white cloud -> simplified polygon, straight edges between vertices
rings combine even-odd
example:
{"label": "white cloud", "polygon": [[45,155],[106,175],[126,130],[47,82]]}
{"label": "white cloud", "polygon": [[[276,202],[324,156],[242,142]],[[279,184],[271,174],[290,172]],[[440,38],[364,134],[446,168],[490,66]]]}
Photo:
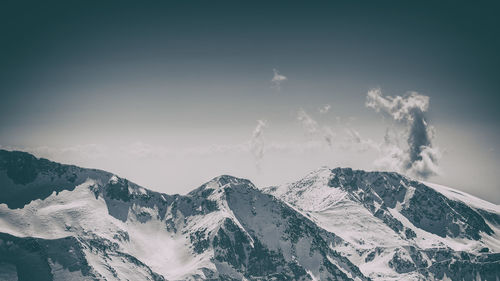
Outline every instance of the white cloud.
{"label": "white cloud", "polygon": [[382,158],[376,161],[376,165],[382,166],[384,165],[388,168],[399,172],[403,172],[415,177],[425,179],[433,175],[439,174],[438,163],[441,154],[437,148],[433,148],[432,141],[434,134],[434,128],[428,124],[425,118],[425,113],[428,109],[429,105],[429,97],[420,94],[416,92],[410,92],[404,96],[383,96],[379,88],[370,90],[367,94],[366,107],[373,108],[376,112],[380,112],[394,120],[406,126],[405,136],[406,138],[406,148],[401,148],[398,142],[394,142],[390,136],[386,133],[386,141],[382,150]]}
{"label": "white cloud", "polygon": [[66,159],[70,158],[97,159],[103,158],[109,156],[109,149],[106,145],[92,144],[86,144],[84,145],[77,145],[59,148],[52,147],[46,146],[28,147],[10,146],[4,146],[0,145],[0,149],[10,150],[11,151],[15,150],[24,151],[35,155],[39,157],[51,159]]}
{"label": "white cloud", "polygon": [[277,89],[277,90],[281,90],[281,83],[285,82],[287,79],[288,81],[287,77],[279,73],[277,69],[273,69],[273,77],[271,81],[273,83],[273,87]]}
{"label": "white cloud", "polygon": [[413,176],[418,178],[422,178],[424,179],[434,175],[440,174],[440,170],[438,164],[438,160],[441,156],[440,150],[438,148],[434,148],[429,146],[424,146],[421,150],[419,154],[420,155],[420,159],[411,163],[411,167],[408,169],[408,173]]}
{"label": "white cloud", "polygon": [[361,137],[360,133],[356,130],[352,128],[347,128],[345,129],[346,135],[346,142],[341,144],[341,147],[344,148],[348,149],[353,148],[359,152],[364,152],[370,149],[380,150],[380,145],[371,139],[366,139]]}
{"label": "white cloud", "polygon": [[411,92],[404,97],[400,96],[393,97],[389,96],[384,97],[379,87],[371,90],[367,93],[366,106],[375,109],[376,112],[383,112],[390,115],[395,121],[413,121],[415,111],[426,112],[429,105],[429,97],[420,94],[416,92]]}
{"label": "white cloud", "polygon": [[334,140],[335,142],[336,135],[333,129],[329,126],[320,126],[318,122],[314,119],[306,112],[302,109],[299,109],[297,119],[304,130],[306,134],[311,140],[315,138],[320,138],[324,142],[331,148],[334,144]]}
{"label": "white cloud", "polygon": [[323,107],[319,108],[319,112],[322,114],[324,114],[328,113],[331,108],[332,107],[328,104],[324,105]]}
{"label": "white cloud", "polygon": [[308,114],[302,109],[299,109],[297,117],[297,119],[305,131],[307,135],[311,137],[315,135],[319,132],[319,126],[317,122]]}
{"label": "white cloud", "polygon": [[260,164],[264,156],[265,151],[264,130],[267,126],[267,122],[263,120],[257,120],[258,123],[253,132],[252,137],[250,143],[250,150],[253,155],[255,159],[257,168],[260,169]]}

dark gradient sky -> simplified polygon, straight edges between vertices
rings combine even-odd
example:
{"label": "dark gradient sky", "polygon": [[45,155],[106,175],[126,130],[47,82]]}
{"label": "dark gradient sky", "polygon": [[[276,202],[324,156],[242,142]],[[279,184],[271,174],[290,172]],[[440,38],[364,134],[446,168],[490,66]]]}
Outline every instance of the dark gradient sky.
{"label": "dark gradient sky", "polygon": [[[431,98],[428,121],[436,127],[436,142],[445,152],[442,160],[443,174],[434,180],[500,203],[498,178],[500,133],[499,129],[500,49],[500,8],[495,2],[459,3],[455,1],[348,1],[341,3],[307,1],[154,1],[146,3],[139,1],[3,1],[0,5],[0,146],[61,148],[76,145],[125,145],[138,142],[181,149],[208,144],[212,145],[241,143],[248,139],[258,119],[269,120],[268,140],[284,141],[295,137],[295,115],[299,108],[311,111],[327,103],[332,105],[332,117],[324,122],[333,122],[335,116],[347,121],[365,136],[374,139],[381,138],[387,125],[376,113],[364,107],[367,90],[380,86],[386,95],[402,95],[408,91],[417,91]],[[333,162],[310,159],[307,166],[297,172],[325,164],[370,168],[359,154],[350,161],[350,156],[329,155],[337,160]],[[131,171],[114,168],[142,184],[150,184],[153,188],[181,192],[182,188],[161,187],[160,179],[148,180],[153,176],[143,171],[144,177],[134,177]],[[279,91],[271,87],[272,68],[277,69],[288,78]],[[107,165],[61,156],[61,160],[107,168],[114,167],[111,160]],[[235,173],[259,178],[259,173],[244,174],[242,165]],[[289,174],[272,180],[293,178]],[[266,185],[271,177],[261,176]]]}

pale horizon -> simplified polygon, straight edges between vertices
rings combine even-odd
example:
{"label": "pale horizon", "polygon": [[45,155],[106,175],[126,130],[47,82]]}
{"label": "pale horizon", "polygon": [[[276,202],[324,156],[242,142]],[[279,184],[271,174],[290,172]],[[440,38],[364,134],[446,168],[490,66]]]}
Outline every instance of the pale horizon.
{"label": "pale horizon", "polygon": [[462,5],[435,4],[430,12],[426,4],[404,3],[351,5],[331,3],[302,4],[209,2],[192,3],[158,3],[157,7],[123,2],[118,10],[114,5],[59,5],[55,10],[40,4],[18,7],[27,15],[21,22],[14,11],[6,16],[0,66],[0,148],[23,150],[54,161],[110,171],[152,189],[167,193],[184,193],[218,175],[227,174],[250,179],[258,186],[274,185],[294,180],[322,166],[391,171],[458,189],[500,205],[500,186],[497,173],[500,165],[498,91],[499,43],[496,14],[482,6],[472,9]]}

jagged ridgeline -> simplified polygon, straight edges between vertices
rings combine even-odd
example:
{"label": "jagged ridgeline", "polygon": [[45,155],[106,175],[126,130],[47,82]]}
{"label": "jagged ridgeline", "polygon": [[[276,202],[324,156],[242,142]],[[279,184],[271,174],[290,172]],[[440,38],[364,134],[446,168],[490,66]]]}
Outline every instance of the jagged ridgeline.
{"label": "jagged ridgeline", "polygon": [[415,181],[396,173],[380,172],[368,172],[346,168],[327,169],[322,168],[311,173],[301,180],[290,184],[266,188],[265,192],[273,195],[292,205],[324,229],[344,239],[349,245],[338,250],[348,256],[361,270],[364,274],[374,279],[387,280],[498,280],[500,273],[500,207],[459,191],[437,185]]}
{"label": "jagged ridgeline", "polygon": [[290,184],[262,189],[256,188],[250,181],[229,176],[219,176],[185,195],[169,195],[152,191],[105,171],[60,164],[25,153],[0,150],[0,280],[371,280],[496,280],[500,277],[499,236],[500,213],[498,206],[459,192],[414,181],[393,173],[370,173],[345,169],[321,169],[306,176],[303,180]]}

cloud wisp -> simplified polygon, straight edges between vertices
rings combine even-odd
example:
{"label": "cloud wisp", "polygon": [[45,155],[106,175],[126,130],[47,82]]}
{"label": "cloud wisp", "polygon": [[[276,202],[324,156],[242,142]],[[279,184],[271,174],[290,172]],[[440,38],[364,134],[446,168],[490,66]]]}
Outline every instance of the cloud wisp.
{"label": "cloud wisp", "polygon": [[344,149],[356,149],[356,151],[361,152],[365,152],[371,149],[378,150],[376,151],[380,150],[380,145],[371,139],[369,138],[363,138],[358,131],[352,128],[347,128],[345,129],[346,135],[346,141],[340,145]]}
{"label": "cloud wisp", "polygon": [[299,109],[297,116],[298,121],[304,130],[307,136],[312,139],[316,137],[320,137],[324,141],[331,147],[334,143],[335,134],[333,129],[329,126],[325,126],[321,127],[318,122],[314,119],[303,109]]}
{"label": "cloud wisp", "polygon": [[266,121],[262,120],[257,120],[258,123],[254,130],[252,134],[252,138],[250,142],[250,150],[255,159],[257,169],[260,169],[260,165],[262,160],[264,156],[265,150],[264,131],[267,126],[268,126]]}
{"label": "cloud wisp", "polygon": [[282,83],[289,79],[285,76],[279,73],[280,72],[276,69],[273,69],[273,77],[271,80],[272,83],[274,88],[276,88],[279,92],[281,89],[281,83]]}
{"label": "cloud wisp", "polygon": [[417,178],[425,179],[439,173],[438,162],[440,155],[439,150],[431,145],[435,129],[426,122],[425,115],[429,106],[429,97],[420,94],[416,92],[410,92],[404,96],[383,96],[381,90],[377,88],[371,90],[367,93],[366,106],[389,117],[393,120],[406,126],[406,143],[407,147],[403,149],[394,142],[389,134],[386,135],[382,153],[385,155],[383,159],[379,159],[377,163],[391,169],[406,173]]}
{"label": "cloud wisp", "polygon": [[325,106],[319,108],[319,113],[324,114],[328,113],[331,108],[331,105],[329,104],[328,104],[324,105]]}
{"label": "cloud wisp", "polygon": [[319,126],[317,122],[308,114],[302,109],[299,109],[297,116],[297,119],[302,127],[305,131],[308,136],[311,137],[315,135],[319,132]]}

